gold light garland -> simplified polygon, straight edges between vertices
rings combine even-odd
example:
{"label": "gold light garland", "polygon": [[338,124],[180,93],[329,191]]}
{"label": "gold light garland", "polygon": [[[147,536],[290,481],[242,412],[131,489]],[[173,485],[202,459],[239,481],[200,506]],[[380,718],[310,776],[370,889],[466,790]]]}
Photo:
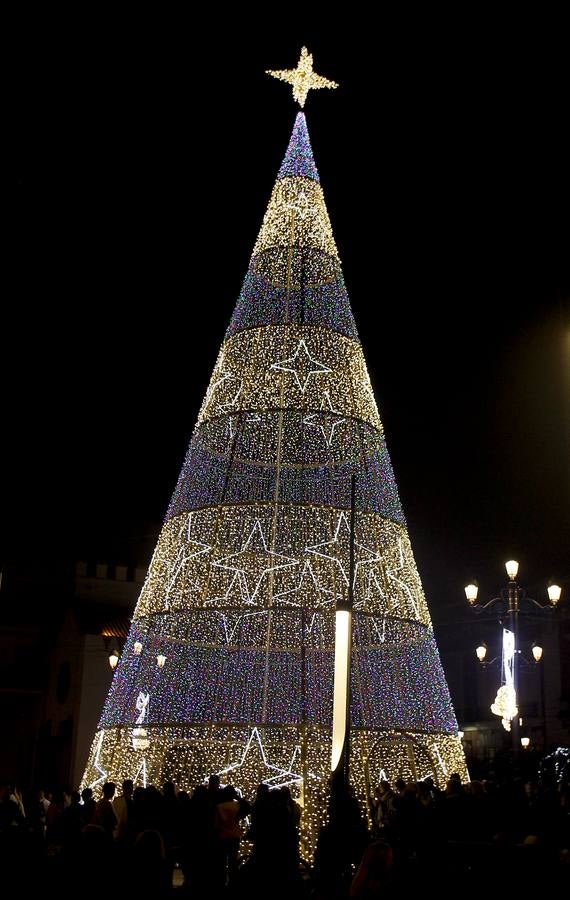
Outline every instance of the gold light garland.
{"label": "gold light garland", "polygon": [[[319,831],[326,818],[329,770],[330,733],[328,729],[301,726],[297,728],[231,727],[222,725],[198,728],[180,727],[145,730],[150,745],[139,751],[132,747],[132,729],[118,728],[97,732],[82,786],[97,784],[102,769],[115,779],[138,776],[140,785],[144,776],[150,784],[160,785],[166,780],[173,780],[180,789],[191,791],[196,784],[203,783],[212,772],[222,772],[222,780],[239,788],[249,800],[254,800],[256,785],[264,778],[269,784],[281,781],[288,783],[295,798],[303,801],[302,823],[303,855],[311,859]],[[415,781],[431,776],[440,788],[445,787],[450,774],[457,772],[464,780],[468,779],[461,742],[459,737],[388,731],[382,732],[352,729],[351,772],[354,787],[366,815],[371,816],[367,801],[383,776],[393,783],[398,778]]]}

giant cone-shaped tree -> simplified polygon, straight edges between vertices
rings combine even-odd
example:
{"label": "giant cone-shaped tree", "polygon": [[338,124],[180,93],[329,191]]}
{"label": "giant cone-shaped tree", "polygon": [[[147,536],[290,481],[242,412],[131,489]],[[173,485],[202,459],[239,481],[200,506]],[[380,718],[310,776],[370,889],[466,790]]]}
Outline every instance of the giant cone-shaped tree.
{"label": "giant cone-shaped tree", "polygon": [[335,603],[348,592],[351,476],[356,474],[354,619],[351,697],[351,773],[357,793],[363,798],[381,779],[433,777],[441,786],[452,771],[466,773],[463,752],[376,405],[345,285],[303,114],[299,113],[203,404],[100,721],[84,777],[85,785],[130,777],[158,784],[169,778],[188,790],[214,771],[252,797],[257,784],[288,785],[303,804],[303,835],[309,851],[325,805],[331,746]]}

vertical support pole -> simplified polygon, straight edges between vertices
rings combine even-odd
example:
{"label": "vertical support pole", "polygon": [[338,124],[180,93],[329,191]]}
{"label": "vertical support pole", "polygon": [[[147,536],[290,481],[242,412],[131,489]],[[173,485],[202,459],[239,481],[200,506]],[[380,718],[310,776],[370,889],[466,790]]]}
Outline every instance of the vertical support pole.
{"label": "vertical support pole", "polygon": [[349,783],[350,742],[350,688],[352,637],[352,613],[354,601],[355,555],[355,507],[356,477],[353,473],[351,480],[350,552],[349,559],[349,580],[347,596],[337,602],[335,617],[335,648],[332,751],[331,758],[332,782],[333,789],[347,794]]}
{"label": "vertical support pole", "polygon": [[541,709],[543,740],[543,754],[548,753],[547,728],[547,723],[545,699],[544,674],[544,655],[538,664],[540,668],[540,687]]}

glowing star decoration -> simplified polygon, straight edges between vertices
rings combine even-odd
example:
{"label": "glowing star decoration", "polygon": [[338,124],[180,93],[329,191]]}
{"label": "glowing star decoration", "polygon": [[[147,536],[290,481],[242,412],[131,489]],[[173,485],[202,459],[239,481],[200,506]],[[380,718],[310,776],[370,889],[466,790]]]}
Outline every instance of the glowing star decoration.
{"label": "glowing star decoration", "polygon": [[232,390],[229,400],[216,404],[217,411],[221,413],[225,413],[233,411],[236,407],[243,388],[243,380],[240,380],[235,392]]}
{"label": "glowing star decoration", "polygon": [[[346,584],[349,584],[348,572],[350,548],[350,526],[347,514],[343,512],[339,517],[334,538],[330,541],[319,543],[306,548],[306,552],[311,553],[335,563],[338,567]],[[359,567],[375,562],[379,562],[381,558],[378,554],[361,544],[355,541],[355,571],[354,580],[356,585]]]}
{"label": "glowing star decoration", "polygon": [[[249,754],[258,751],[261,758],[262,768],[273,774],[267,774],[259,780],[273,787],[283,787],[296,784],[300,785],[303,779],[301,775],[292,770],[300,750],[296,745],[288,768],[279,767],[269,762],[257,727],[254,727],[246,744],[240,760],[217,772],[220,777],[243,768],[248,761]],[[255,763],[252,759],[253,765],[258,768]]]}
{"label": "glowing star decoration", "polygon": [[306,639],[313,637],[313,644],[318,643],[322,646],[324,645],[326,639],[325,632],[325,625],[322,614],[317,613],[313,613],[309,622],[305,627],[304,635]]}
{"label": "glowing star decoration", "polygon": [[306,47],[302,47],[299,61],[295,69],[285,70],[266,70],[266,74],[290,84],[293,89],[293,97],[303,109],[309,90],[326,88],[333,89],[338,87],[337,83],[316,74],[313,69],[313,55],[309,54]]}
{"label": "glowing star decoration", "polygon": [[375,404],[376,403],[372,386],[368,372],[366,366],[364,369],[364,376],[360,382],[360,386],[371,402]]}
{"label": "glowing star decoration", "polygon": [[206,397],[206,403],[211,402],[214,393],[220,385],[229,378],[233,377],[231,372],[224,372],[225,360],[225,351],[222,350],[219,355],[215,369],[212,375],[212,379],[207,390]]}
{"label": "glowing star decoration", "polygon": [[399,591],[407,597],[413,609],[414,614],[416,618],[420,618],[420,611],[417,603],[412,591],[407,583],[402,577],[398,577],[398,573],[403,572],[405,567],[405,558],[403,550],[402,541],[398,541],[398,550],[399,564],[397,568],[393,569],[386,567],[386,575],[389,581],[392,581],[399,589]]}
{"label": "glowing star decoration", "polygon": [[101,775],[101,777],[92,782],[88,787],[93,788],[106,781],[108,776],[108,771],[102,768],[100,764],[100,758],[105,732],[102,730],[99,737],[93,762],[93,766]]}
{"label": "glowing star decoration", "polygon": [[[216,413],[222,414],[235,410],[243,389],[243,379],[231,371],[225,371],[225,353],[221,352],[214,375],[208,388],[204,404],[205,408],[213,405]],[[223,399],[216,401],[214,395],[220,394]]]}
{"label": "glowing star decoration", "polygon": [[148,714],[148,710],[150,698],[150,694],[140,691],[136,701],[136,708],[139,714],[135,722],[136,726],[141,726]]}
{"label": "glowing star decoration", "polygon": [[286,207],[296,214],[302,219],[304,219],[311,209],[311,204],[305,191],[301,191],[296,198],[285,204]]}
{"label": "glowing star decoration", "polygon": [[271,369],[293,374],[299,390],[304,393],[311,377],[331,373],[332,369],[327,366],[323,363],[312,358],[308,350],[304,339],[299,341],[296,351],[293,356],[287,359],[272,364]]}
{"label": "glowing star decoration", "polygon": [[[321,413],[312,413],[303,419],[303,423],[311,427],[319,428],[327,446],[331,447],[336,428],[347,420],[343,417],[339,417],[338,411],[333,408],[330,398],[329,392],[325,390],[324,397],[320,405]],[[325,415],[321,415],[324,411]]]}
{"label": "glowing star decoration", "polygon": [[237,578],[244,602],[254,604],[265,576],[273,572],[298,565],[298,560],[268,549],[260,521],[256,520],[252,529],[241,550],[238,552],[214,561],[213,565],[219,568],[228,570],[235,573],[230,586],[232,588]]}
{"label": "glowing star decoration", "polygon": [[[300,606],[307,606],[314,603],[318,606],[323,606],[331,604],[334,600],[335,596],[332,591],[321,586],[318,581],[312,569],[310,561],[306,560],[304,564],[297,585],[286,591],[274,595],[274,600],[287,605]],[[328,596],[323,597],[323,594]]]}
{"label": "glowing star decoration", "polygon": [[233,615],[227,613],[221,614],[221,622],[225,639],[227,644],[231,645],[234,641],[239,626],[247,619],[266,615],[264,611],[260,612],[253,612],[242,614],[237,614]]}
{"label": "glowing star decoration", "polygon": [[192,526],[192,515],[190,515],[187,522],[182,524],[178,535],[179,542],[177,551],[173,560],[168,560],[167,565],[168,569],[165,581],[166,581],[165,602],[167,610],[170,604],[170,596],[179,578],[180,574],[184,572],[190,561],[203,554],[207,553],[212,549],[210,545],[189,538]]}
{"label": "glowing star decoration", "polygon": [[354,608],[368,607],[375,605],[378,597],[381,599],[386,613],[395,613],[398,608],[398,602],[397,598],[391,597],[384,591],[382,579],[381,575],[375,566],[373,569],[368,572],[364,597],[354,604]]}
{"label": "glowing star decoration", "polygon": [[387,618],[383,617],[380,625],[376,620],[373,620],[373,629],[378,639],[378,643],[385,643],[386,637],[386,619]]}

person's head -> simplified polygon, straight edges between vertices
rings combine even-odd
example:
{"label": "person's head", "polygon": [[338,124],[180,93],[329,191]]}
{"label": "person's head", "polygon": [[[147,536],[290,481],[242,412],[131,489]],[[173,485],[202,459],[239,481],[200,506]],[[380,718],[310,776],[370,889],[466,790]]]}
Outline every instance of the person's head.
{"label": "person's head", "polygon": [[214,792],[220,789],[220,776],[217,774],[211,774],[209,778],[208,785],[208,789]]}
{"label": "person's head", "polygon": [[134,787],[133,781],[131,779],[127,779],[122,782],[122,795],[128,798],[132,797],[133,793]]}
{"label": "person's head", "polygon": [[116,784],[112,782],[106,782],[103,786],[103,798],[107,800],[112,800],[115,793],[116,788]]}
{"label": "person's head", "polygon": [[84,803],[90,802],[91,801],[93,796],[93,792],[91,788],[89,787],[88,787],[83,789],[81,793],[81,797]]}
{"label": "person's head", "polygon": [[176,793],[175,785],[172,781],[168,781],[163,784],[163,788],[162,792],[164,798],[170,800],[175,799]]}
{"label": "person's head", "polygon": [[270,790],[269,785],[263,782],[258,785],[256,792],[257,801],[268,797]]}
{"label": "person's head", "polygon": [[463,793],[461,781],[452,777],[450,777],[447,783],[445,792],[447,796],[458,796]]}
{"label": "person's head", "polygon": [[199,802],[207,799],[208,793],[208,788],[205,784],[201,784],[196,786],[193,792],[192,796],[192,800]]}

